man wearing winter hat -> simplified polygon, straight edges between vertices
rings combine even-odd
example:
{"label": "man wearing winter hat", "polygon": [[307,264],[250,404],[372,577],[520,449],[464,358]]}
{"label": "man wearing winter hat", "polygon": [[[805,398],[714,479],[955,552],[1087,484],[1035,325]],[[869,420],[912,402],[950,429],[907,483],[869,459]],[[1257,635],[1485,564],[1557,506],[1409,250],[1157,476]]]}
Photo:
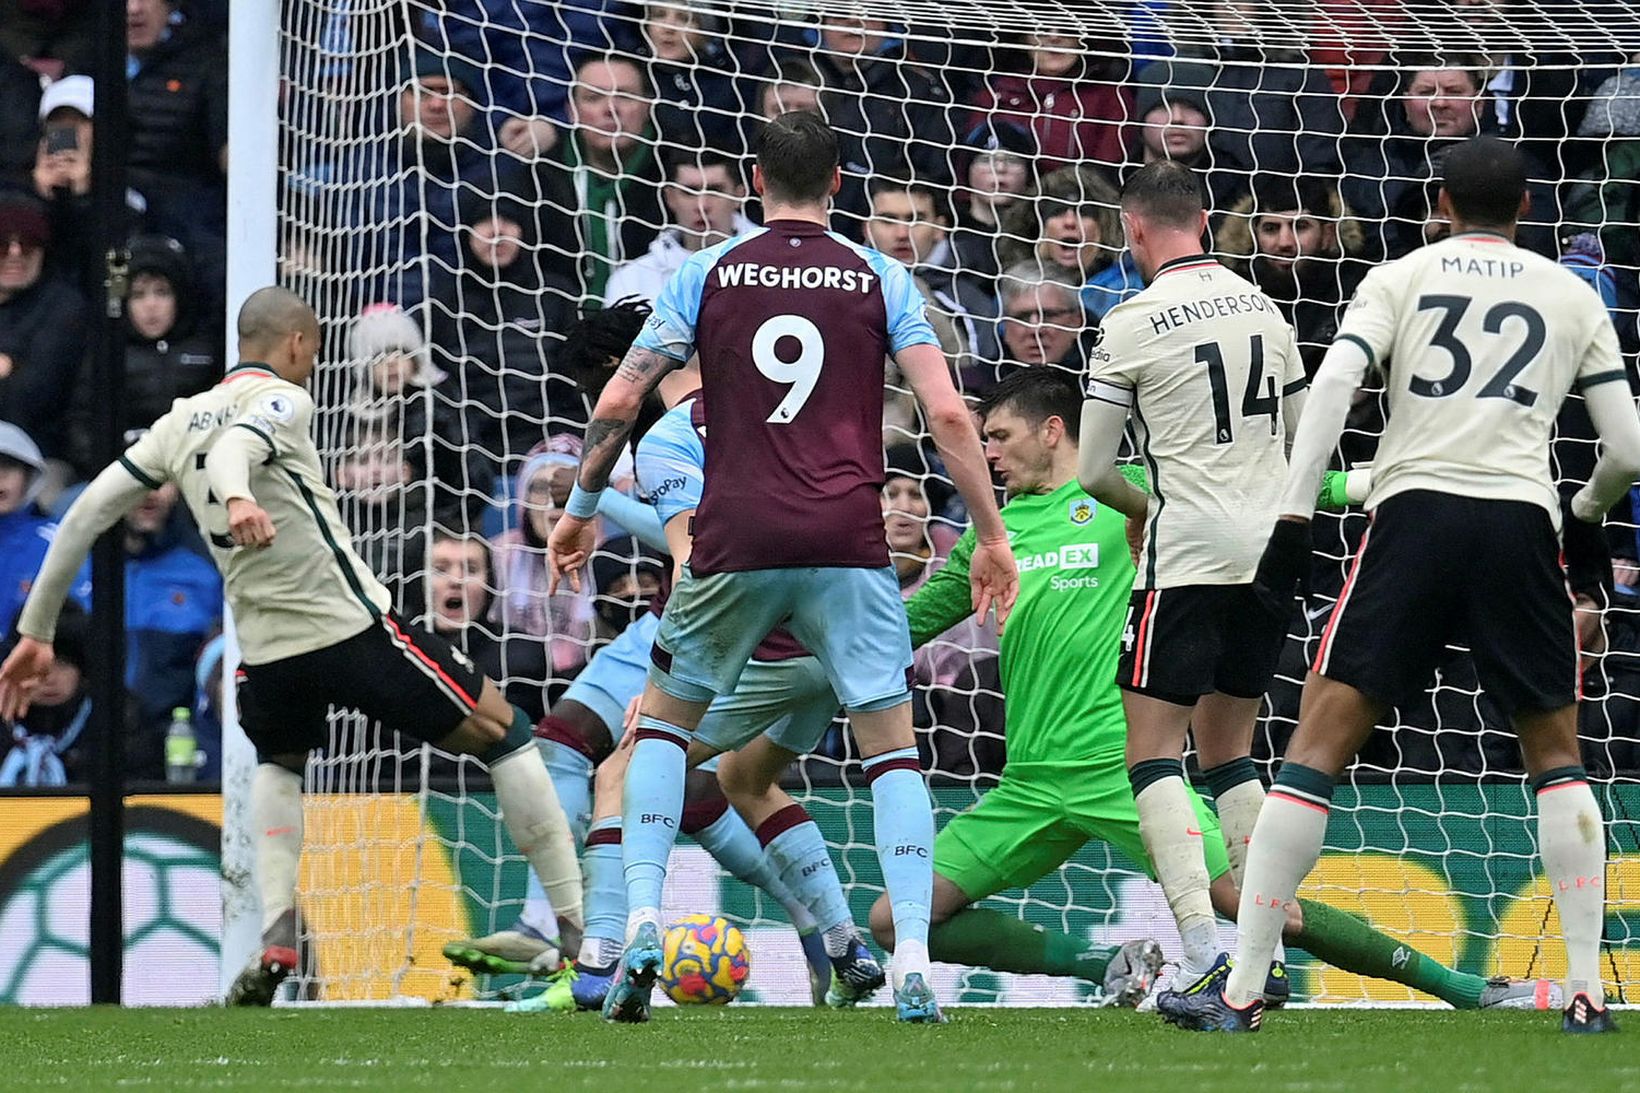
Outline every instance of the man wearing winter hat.
{"label": "man wearing winter hat", "polygon": [[1227,209],[1247,190],[1247,171],[1228,170],[1231,164],[1221,161],[1208,141],[1215,117],[1205,84],[1198,81],[1211,80],[1212,69],[1200,65],[1178,64],[1172,69],[1177,81],[1166,84],[1143,84],[1136,97],[1136,114],[1140,121],[1138,139],[1132,150],[1126,175],[1149,163],[1168,158],[1195,168],[1209,196],[1209,207],[1215,211]]}
{"label": "man wearing winter hat", "polygon": [[45,258],[51,235],[44,205],[26,194],[0,195],[0,420],[10,421],[27,431],[48,458],[63,458],[66,453],[65,419],[86,348],[90,311],[75,289],[45,276]]}
{"label": "man wearing winter hat", "polygon": [[[9,631],[21,609],[55,531],[56,524],[41,513],[35,502],[46,466],[39,449],[26,432],[14,424],[0,420],[0,636]],[[73,597],[89,608],[89,565],[83,567],[73,587]]]}

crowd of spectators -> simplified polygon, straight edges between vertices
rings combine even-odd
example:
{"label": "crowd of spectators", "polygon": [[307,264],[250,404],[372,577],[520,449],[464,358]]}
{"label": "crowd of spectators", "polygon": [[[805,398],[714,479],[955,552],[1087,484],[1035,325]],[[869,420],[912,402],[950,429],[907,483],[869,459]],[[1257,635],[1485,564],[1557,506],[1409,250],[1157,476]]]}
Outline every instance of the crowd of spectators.
{"label": "crowd of spectators", "polygon": [[[414,614],[455,636],[530,709],[539,709],[618,625],[654,560],[611,524],[613,562],[586,593],[547,595],[543,543],[566,497],[593,386],[585,366],[566,359],[561,334],[582,314],[626,300],[650,301],[691,253],[754,229],[761,216],[747,161],[761,125],[784,110],[816,110],[841,133],[844,179],[832,226],[910,269],[962,390],[973,397],[1021,367],[1081,369],[1107,311],[1143,287],[1115,208],[1122,180],[1140,164],[1166,157],[1196,166],[1212,209],[1208,248],[1268,292],[1294,324],[1312,372],[1364,272],[1446,233],[1433,201],[1444,150],[1475,133],[1518,141],[1536,165],[1523,243],[1571,267],[1604,297],[1631,353],[1640,298],[1640,55],[1519,53],[1503,2],[1474,3],[1452,48],[1399,49],[1395,0],[1376,2],[1372,21],[1339,13],[1302,43],[1262,5],[1208,2],[1191,16],[1213,33],[1168,41],[1169,3],[1136,2],[1131,40],[1081,39],[1058,28],[977,43],[925,28],[835,13],[818,23],[769,19],[773,6],[744,2],[717,16],[666,2],[446,0],[400,12],[327,10],[325,39],[357,54],[286,90],[286,111],[320,119],[285,136],[281,249],[287,278],[333,320],[316,428],[363,553]],[[83,377],[103,270],[92,221],[92,4],[0,2],[0,579],[0,622],[8,627],[50,524],[90,467],[92,391]],[[123,429],[136,430],[222,371],[227,159],[226,0],[128,0],[128,188],[123,205],[131,252]],[[179,705],[214,724],[220,593],[175,497],[159,490],[127,525],[132,774],[158,775],[164,722]],[[887,363],[885,526],[907,591],[938,564],[963,519],[902,382]],[[995,696],[994,638],[975,631],[960,665],[934,651],[922,657],[920,711],[937,769],[969,774],[1001,763]],[[47,761],[75,715],[63,714],[49,731],[17,728],[15,781],[63,773]],[[1409,769],[1497,769],[1498,757],[1463,759],[1438,737]],[[1344,457],[1370,459],[1371,399],[1358,406]],[[1474,737],[1486,719],[1457,708],[1425,719]],[[1640,653],[1640,636],[1614,627],[1611,651]]]}

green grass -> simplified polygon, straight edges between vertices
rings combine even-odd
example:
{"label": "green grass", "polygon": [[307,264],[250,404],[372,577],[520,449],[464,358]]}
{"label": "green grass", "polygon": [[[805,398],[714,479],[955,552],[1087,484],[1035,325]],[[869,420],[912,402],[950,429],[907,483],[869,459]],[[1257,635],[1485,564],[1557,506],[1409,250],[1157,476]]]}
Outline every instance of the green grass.
{"label": "green grass", "polygon": [[510,1015],[494,1010],[11,1010],[0,1036],[0,1089],[280,1089],[562,1091],[693,1090],[1048,1091],[1096,1089],[1113,1093],[1360,1091],[1618,1090],[1640,1088],[1640,1057],[1623,1035],[1576,1039],[1560,1034],[1558,1014],[1391,1011],[1289,1012],[1268,1016],[1265,1032],[1245,1038],[1191,1034],[1165,1027],[1155,1015],[1089,1010],[958,1010],[946,1027],[899,1027],[884,1009],[838,1012],[750,1008],[719,1011],[663,1011],[646,1027],[608,1027],[595,1016]]}

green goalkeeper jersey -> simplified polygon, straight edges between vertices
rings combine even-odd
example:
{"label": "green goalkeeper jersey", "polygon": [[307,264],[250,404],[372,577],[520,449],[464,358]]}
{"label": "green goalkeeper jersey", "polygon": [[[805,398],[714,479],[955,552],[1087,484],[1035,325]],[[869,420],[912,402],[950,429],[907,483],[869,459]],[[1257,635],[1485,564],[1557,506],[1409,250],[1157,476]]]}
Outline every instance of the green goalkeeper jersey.
{"label": "green goalkeeper jersey", "polygon": [[[1049,494],[1017,496],[1001,510],[1020,575],[1019,596],[1000,641],[1000,671],[1005,697],[1007,763],[1077,763],[1116,760],[1120,769],[1126,730],[1121,695],[1115,681],[1120,640],[1134,576],[1121,513],[1095,503],[1074,480]],[[971,527],[955,546],[947,562],[906,603],[913,645],[922,645],[971,614],[969,569],[975,538]]]}

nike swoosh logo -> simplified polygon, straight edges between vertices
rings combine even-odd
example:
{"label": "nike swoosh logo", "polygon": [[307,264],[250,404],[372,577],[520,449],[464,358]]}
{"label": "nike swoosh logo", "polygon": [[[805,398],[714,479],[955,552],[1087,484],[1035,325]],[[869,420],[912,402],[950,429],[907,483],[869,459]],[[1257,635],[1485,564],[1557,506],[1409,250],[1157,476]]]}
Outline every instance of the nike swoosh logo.
{"label": "nike swoosh logo", "polygon": [[1185,833],[1189,836],[1198,837],[1202,836],[1202,830],[1187,827]]}

